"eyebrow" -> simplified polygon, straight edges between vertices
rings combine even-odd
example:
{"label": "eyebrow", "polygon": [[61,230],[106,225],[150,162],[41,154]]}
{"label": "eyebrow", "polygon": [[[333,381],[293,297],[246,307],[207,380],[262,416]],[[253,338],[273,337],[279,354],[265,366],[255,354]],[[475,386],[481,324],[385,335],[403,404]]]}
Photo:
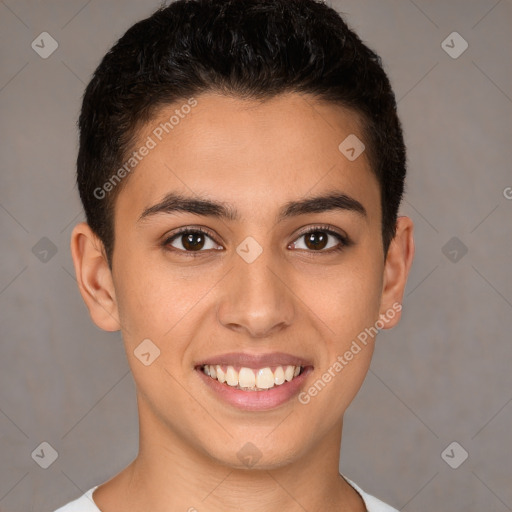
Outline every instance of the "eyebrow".
{"label": "eyebrow", "polygon": [[[241,217],[239,212],[229,203],[213,201],[205,198],[191,197],[175,193],[169,193],[158,203],[145,209],[139,217],[139,221],[157,214],[172,214],[178,212],[184,212],[204,216],[208,216],[237,222]],[[286,219],[312,213],[319,213],[338,210],[354,212],[363,217],[367,217],[366,209],[359,201],[343,193],[337,192],[332,192],[322,195],[309,197],[299,200],[287,202],[279,211],[276,218],[276,222],[281,222]]]}

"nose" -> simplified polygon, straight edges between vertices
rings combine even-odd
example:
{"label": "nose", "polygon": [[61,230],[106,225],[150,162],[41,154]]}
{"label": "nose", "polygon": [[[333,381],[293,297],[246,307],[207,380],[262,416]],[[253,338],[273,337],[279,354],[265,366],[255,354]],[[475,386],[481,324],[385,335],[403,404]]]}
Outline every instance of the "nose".
{"label": "nose", "polygon": [[217,309],[218,320],[225,327],[238,332],[244,332],[254,338],[260,338],[267,337],[291,325],[294,315],[293,293],[291,289],[291,283],[287,282],[287,278],[277,261],[272,258],[271,250],[264,250],[256,260],[250,263],[236,255],[233,269],[225,276],[227,281]]}

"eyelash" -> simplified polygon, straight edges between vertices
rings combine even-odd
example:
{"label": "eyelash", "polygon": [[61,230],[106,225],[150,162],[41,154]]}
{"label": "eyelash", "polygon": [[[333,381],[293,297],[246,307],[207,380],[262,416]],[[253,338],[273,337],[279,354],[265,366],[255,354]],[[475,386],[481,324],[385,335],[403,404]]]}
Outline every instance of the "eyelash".
{"label": "eyelash", "polygon": [[[309,250],[308,253],[327,254],[337,253],[340,252],[352,244],[351,240],[345,235],[343,235],[331,229],[330,226],[324,225],[317,225],[299,234],[294,241],[302,237],[315,232],[323,232],[333,236],[340,242],[335,248],[331,248],[327,250],[321,250],[317,251]],[[180,236],[188,234],[195,234],[200,233],[205,235],[212,239],[217,245],[220,245],[210,232],[200,227],[191,228],[187,227],[179,230],[170,236],[166,238],[162,244],[163,247],[172,252],[179,252],[191,257],[198,257],[207,251],[202,250],[196,251],[186,251],[172,247],[169,244]]]}

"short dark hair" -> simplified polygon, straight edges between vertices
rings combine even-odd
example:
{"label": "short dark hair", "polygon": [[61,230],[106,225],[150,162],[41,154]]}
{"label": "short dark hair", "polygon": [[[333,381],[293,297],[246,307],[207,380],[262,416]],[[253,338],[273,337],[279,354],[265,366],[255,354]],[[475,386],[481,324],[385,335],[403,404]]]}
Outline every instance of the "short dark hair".
{"label": "short dark hair", "polygon": [[400,120],[397,115],[395,97],[379,56],[366,46],[334,9],[317,0],[178,0],[167,6],[161,6],[149,17],[131,26],[103,58],[86,88],[78,123],[80,132],[77,165],[77,181],[88,224],[102,241],[110,266],[114,245],[114,203],[123,183],[110,187],[107,195],[102,188],[126,160],[136,144],[139,129],[155,117],[161,107],[209,91],[237,97],[264,100],[286,92],[307,93],[318,99],[342,106],[359,114],[362,119],[364,140],[371,167],[380,185],[382,216],[382,236],[385,255],[394,236],[398,210],[403,193],[406,165],[406,154]]}

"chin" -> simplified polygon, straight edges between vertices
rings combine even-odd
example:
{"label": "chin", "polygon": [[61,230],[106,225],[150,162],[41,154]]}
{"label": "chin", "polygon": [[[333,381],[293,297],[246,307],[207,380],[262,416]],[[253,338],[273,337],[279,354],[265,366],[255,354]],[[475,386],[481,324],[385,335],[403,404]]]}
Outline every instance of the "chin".
{"label": "chin", "polygon": [[252,436],[247,432],[242,436],[238,437],[234,437],[227,442],[218,442],[211,446],[204,446],[204,449],[215,462],[233,469],[240,470],[274,470],[292,464],[298,460],[304,448],[304,444],[297,440],[295,442],[285,445],[271,436],[258,434]]}

